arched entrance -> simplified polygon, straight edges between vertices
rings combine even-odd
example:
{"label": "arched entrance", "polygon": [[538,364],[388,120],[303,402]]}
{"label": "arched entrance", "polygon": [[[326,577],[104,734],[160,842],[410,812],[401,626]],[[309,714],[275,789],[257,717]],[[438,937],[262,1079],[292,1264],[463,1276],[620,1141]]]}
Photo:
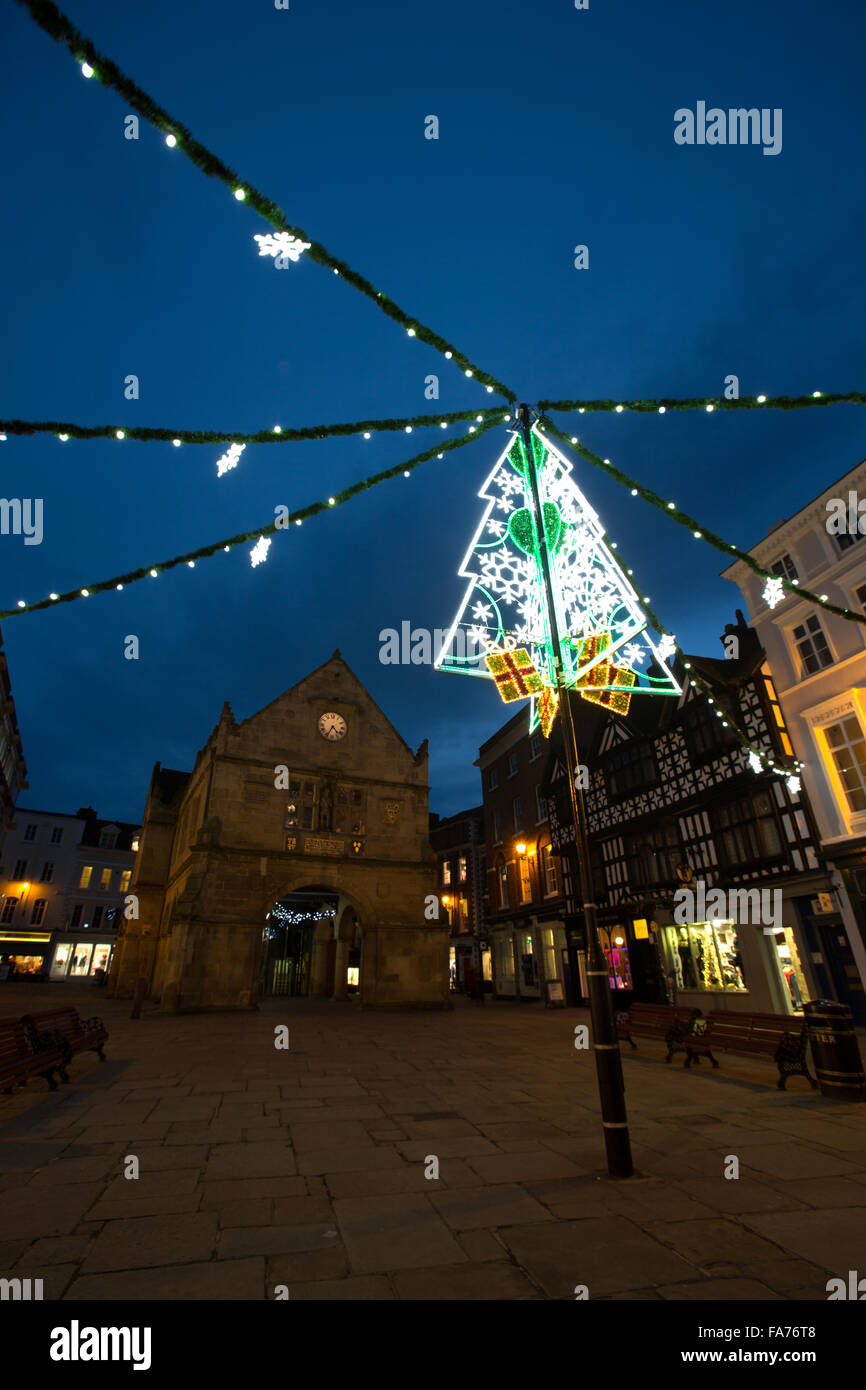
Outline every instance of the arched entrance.
{"label": "arched entrance", "polygon": [[337,889],[318,884],[294,889],[278,898],[268,912],[263,933],[263,946],[260,977],[260,994],[269,997],[308,997],[343,1000],[360,994],[363,937],[359,910],[356,905]]}

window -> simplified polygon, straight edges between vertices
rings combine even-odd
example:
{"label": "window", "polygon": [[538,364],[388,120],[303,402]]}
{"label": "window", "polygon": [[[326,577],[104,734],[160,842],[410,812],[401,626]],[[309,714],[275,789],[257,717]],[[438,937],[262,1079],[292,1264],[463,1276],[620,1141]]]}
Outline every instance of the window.
{"label": "window", "polygon": [[97,905],[93,911],[93,917],[91,925],[94,929],[98,928],[102,922],[103,909],[102,905]]}
{"label": "window", "polygon": [[619,748],[608,758],[605,768],[609,793],[612,797],[622,797],[641,789],[657,785],[658,776],[652,746],[649,742],[634,742]]}
{"label": "window", "polygon": [[557,864],[551,847],[548,843],[541,851],[541,860],[545,895],[555,895],[558,891]]}
{"label": "window", "polygon": [[116,842],[116,832],[104,830],[100,834],[99,847],[114,849]]}
{"label": "window", "polygon": [[769,673],[769,666],[764,666],[762,670],[766,692],[771,712],[783,750],[789,756],[793,756],[793,748],[789,737],[776,690],[773,682]]}
{"label": "window", "polygon": [[522,807],[520,798],[516,797],[513,801],[513,827],[516,832],[522,829]]}
{"label": "window", "polygon": [[460,855],[459,858],[458,864],[459,882],[465,882],[467,878],[467,859],[466,855]]}
{"label": "window", "polygon": [[677,881],[676,866],[682,862],[683,852],[676,824],[657,824],[638,835],[631,835],[626,838],[626,853],[628,864],[628,880],[632,889]]}
{"label": "window", "polygon": [[515,776],[518,771],[518,757],[516,753],[509,754],[508,763],[508,777],[510,778]]}
{"label": "window", "polygon": [[530,870],[528,858],[525,854],[518,857],[519,878],[520,886],[520,900],[522,904],[530,901],[532,896]]}
{"label": "window", "polygon": [[488,786],[491,791],[499,787],[498,767],[492,767],[489,772]]}
{"label": "window", "polygon": [[126,870],[121,873],[120,885],[119,892],[124,893],[128,891],[131,879],[131,870]]}
{"label": "window", "polygon": [[534,734],[530,740],[530,761],[535,761],[541,755],[542,749],[542,736],[538,734]]}
{"label": "window", "polygon": [[54,862],[46,862],[43,867],[40,881],[48,883],[52,882],[55,865]]}
{"label": "window", "polygon": [[313,829],[314,815],[316,799],[316,783],[311,781],[297,779],[290,781],[289,790],[289,799],[285,824],[287,828],[298,827],[309,830]]}
{"label": "window", "polygon": [[840,552],[844,552],[851,546],[862,538],[859,528],[853,533],[847,531],[835,535],[835,539],[839,548]]}
{"label": "window", "polygon": [[498,867],[497,872],[499,886],[500,906],[503,908],[509,908],[509,900],[507,866],[503,861]]}
{"label": "window", "polygon": [[677,927],[669,926],[665,928],[669,956],[674,967],[677,990],[742,991],[746,989],[737,933],[732,922],[716,922]]}
{"label": "window", "polygon": [[719,706],[715,704],[711,706],[706,699],[696,698],[687,705],[683,720],[683,733],[689,753],[694,761],[704,762],[736,743],[736,737],[732,729],[723,727],[723,721],[717,717],[716,711]]}
{"label": "window", "polygon": [[866,585],[860,585],[855,591],[856,598],[861,607],[866,611]]}
{"label": "window", "polygon": [[7,924],[11,923],[13,919],[14,913],[19,901],[18,897],[7,897],[3,906],[2,913],[0,913],[0,923]]}
{"label": "window", "polygon": [[70,929],[77,929],[80,923],[83,909],[83,904],[76,904],[73,909],[70,920]]}
{"label": "window", "polygon": [[34,841],[36,838],[37,828],[38,828],[36,824],[28,824],[25,829],[24,840],[27,841]]}
{"label": "window", "polygon": [[34,902],[33,910],[31,916],[31,925],[39,925],[42,921],[44,916],[47,903],[47,899],[41,898]]}
{"label": "window", "polygon": [[451,870],[450,861],[444,858],[441,862],[441,872],[442,874],[441,881],[443,885],[451,885]]}
{"label": "window", "polygon": [[63,836],[63,827],[53,827],[51,834],[51,844],[60,844]]}
{"label": "window", "polygon": [[79,887],[86,890],[89,886],[93,870],[92,866],[87,866],[83,868],[80,880]]}
{"label": "window", "polygon": [[353,834],[363,834],[364,823],[363,818],[363,794],[360,789],[343,786],[338,786],[336,796],[336,804],[334,816],[334,832]]}
{"label": "window", "polygon": [[502,842],[502,837],[501,810],[498,809],[493,812],[493,843],[498,844]]}
{"label": "window", "polygon": [[537,823],[547,822],[548,817],[548,808],[546,798],[542,796],[540,788],[536,787],[535,795],[536,799]]}
{"label": "window", "polygon": [[26,878],[27,863],[27,859],[18,859],[16,863],[14,872],[12,876],[13,880],[18,881],[22,881]]}
{"label": "window", "polygon": [[851,813],[866,811],[866,743],[859,721],[854,715],[840,723],[826,728],[824,732],[833,762],[842,784]]}
{"label": "window", "polygon": [[799,576],[795,565],[790,555],[786,553],[781,556],[780,559],[769,566],[770,573],[782,578],[786,578],[790,581],[799,580]]}
{"label": "window", "polygon": [[783,848],[778,826],[769,794],[760,793],[719,808],[717,812],[718,825],[721,829],[725,855],[729,864],[736,865],[782,856]]}
{"label": "window", "polygon": [[138,837],[132,838],[131,847],[132,852],[138,852],[140,842]]}
{"label": "window", "polygon": [[833,658],[826,640],[820,621],[817,616],[811,615],[802,623],[793,628],[793,637],[800,659],[803,676],[812,674],[833,664]]}
{"label": "window", "polygon": [[102,870],[100,886],[102,890],[108,890],[111,881],[112,871],[109,867]]}

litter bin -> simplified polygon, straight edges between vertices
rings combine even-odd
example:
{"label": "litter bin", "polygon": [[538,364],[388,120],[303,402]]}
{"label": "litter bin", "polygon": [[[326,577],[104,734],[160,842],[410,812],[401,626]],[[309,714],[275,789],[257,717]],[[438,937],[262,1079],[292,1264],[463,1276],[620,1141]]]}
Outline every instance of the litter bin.
{"label": "litter bin", "polygon": [[822,1094],[832,1099],[866,1101],[866,1080],[850,1008],[833,1001],[818,1000],[806,1002],[803,1008],[817,1076]]}

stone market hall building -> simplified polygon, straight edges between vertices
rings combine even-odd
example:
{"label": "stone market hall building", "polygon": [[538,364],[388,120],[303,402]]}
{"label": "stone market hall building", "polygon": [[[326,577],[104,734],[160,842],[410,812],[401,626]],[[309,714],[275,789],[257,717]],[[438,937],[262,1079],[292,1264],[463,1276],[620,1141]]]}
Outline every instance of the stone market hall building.
{"label": "stone market hall building", "polygon": [[336,650],[328,661],[257,713],[239,724],[227,702],[191,773],[155,767],[145,808],[136,873],[130,890],[138,899],[138,919],[124,921],[107,987],[110,995],[131,998],[140,978],[163,1012],[254,1009],[264,992],[344,999],[354,990],[363,1006],[448,1007],[448,924],[436,912],[435,860],[429,844],[427,742],[413,753]]}

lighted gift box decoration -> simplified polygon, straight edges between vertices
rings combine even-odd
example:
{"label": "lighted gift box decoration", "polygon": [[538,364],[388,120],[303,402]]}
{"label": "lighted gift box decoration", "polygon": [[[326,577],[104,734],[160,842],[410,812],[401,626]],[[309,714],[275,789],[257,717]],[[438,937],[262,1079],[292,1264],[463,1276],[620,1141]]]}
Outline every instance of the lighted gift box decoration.
{"label": "lighted gift box decoration", "polygon": [[[616,666],[615,662],[603,657],[575,682],[584,699],[620,714],[627,714],[632,696],[627,690],[610,688],[616,686],[634,687],[636,674],[629,669]],[[599,651],[607,650],[610,645],[610,633],[598,633],[586,637],[580,646],[579,659],[582,664],[593,660]]]}
{"label": "lighted gift box decoration", "polygon": [[503,702],[508,703],[542,693],[545,688],[542,677],[526,649],[505,650],[497,647],[490,651],[485,658],[488,669],[492,675]]}
{"label": "lighted gift box decoration", "polygon": [[549,738],[551,729],[558,709],[559,699],[558,693],[550,686],[545,685],[540,696],[538,707],[539,723],[545,738]]}

